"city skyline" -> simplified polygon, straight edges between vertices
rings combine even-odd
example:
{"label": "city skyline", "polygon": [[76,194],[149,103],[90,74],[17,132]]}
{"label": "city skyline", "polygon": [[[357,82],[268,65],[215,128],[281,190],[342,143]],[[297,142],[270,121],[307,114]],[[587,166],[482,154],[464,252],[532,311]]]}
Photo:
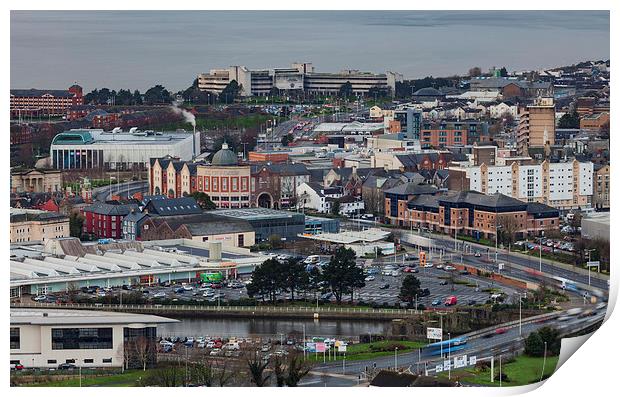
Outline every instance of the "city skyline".
{"label": "city skyline", "polygon": [[[318,72],[333,72],[348,68],[381,73],[389,70],[404,74],[405,79],[463,74],[471,67],[480,66],[483,71],[495,66],[506,66],[509,71],[559,66],[589,59],[609,59],[609,12],[563,11],[386,11],[313,12],[290,11],[104,11],[12,11],[11,16],[11,88],[64,88],[76,81],[88,91],[100,87],[138,89],[142,91],[156,84],[162,84],[172,91],[185,89],[199,73],[235,64],[255,68],[288,66],[295,61],[313,62]],[[414,37],[420,40],[397,40],[403,37]],[[462,40],[464,29],[468,37]],[[533,47],[533,39],[540,43]]]}

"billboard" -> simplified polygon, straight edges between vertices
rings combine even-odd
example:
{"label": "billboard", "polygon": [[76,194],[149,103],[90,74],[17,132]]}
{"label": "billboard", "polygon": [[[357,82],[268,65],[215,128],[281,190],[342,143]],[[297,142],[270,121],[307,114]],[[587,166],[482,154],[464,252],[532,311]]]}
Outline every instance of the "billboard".
{"label": "billboard", "polygon": [[427,339],[440,340],[442,339],[442,328],[435,328],[427,327]]}
{"label": "billboard", "polygon": [[276,74],[274,78],[274,85],[277,89],[284,90],[303,90],[304,86],[303,77],[301,74],[283,74],[285,75]]}

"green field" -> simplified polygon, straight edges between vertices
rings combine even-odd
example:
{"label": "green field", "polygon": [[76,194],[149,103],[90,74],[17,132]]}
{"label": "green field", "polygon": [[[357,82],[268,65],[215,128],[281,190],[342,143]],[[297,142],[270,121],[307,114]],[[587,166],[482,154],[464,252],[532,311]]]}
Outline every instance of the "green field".
{"label": "green field", "polygon": [[[148,376],[150,370],[145,371],[137,370],[128,370],[123,373],[115,374],[94,376],[92,375],[82,375],[82,387],[94,386],[109,387],[126,387],[137,386],[138,379]],[[76,371],[76,376],[71,379],[66,379],[58,381],[51,381],[33,384],[26,384],[23,386],[42,387],[79,387],[79,378]]]}
{"label": "green field", "polygon": [[[347,346],[346,360],[366,360],[383,356],[394,355],[394,350],[391,349],[386,351],[373,351],[372,346],[376,349],[385,349],[394,344],[406,346],[404,347],[406,348],[398,350],[399,354],[414,351],[427,345],[427,343],[423,342],[387,340],[377,342],[353,344]],[[309,360],[323,362],[323,353],[308,353]],[[344,357],[343,353],[339,353],[336,359],[341,361]],[[326,360],[328,359],[327,352],[326,354]]]}
{"label": "green field", "polygon": [[[538,382],[540,380],[543,367],[543,357],[531,357],[523,355],[517,357],[515,361],[502,366],[502,373],[508,376],[509,381],[502,381],[502,386],[520,386]],[[499,386],[499,379],[492,383],[490,369],[478,370],[473,368],[469,368],[464,370],[453,370],[451,374],[452,379],[458,379],[464,383],[489,386]],[[558,360],[558,356],[552,356],[546,358],[544,373],[545,378],[551,376],[555,370]],[[499,362],[496,357],[495,364],[495,374],[499,375]],[[447,378],[448,374],[444,372],[439,376]]]}

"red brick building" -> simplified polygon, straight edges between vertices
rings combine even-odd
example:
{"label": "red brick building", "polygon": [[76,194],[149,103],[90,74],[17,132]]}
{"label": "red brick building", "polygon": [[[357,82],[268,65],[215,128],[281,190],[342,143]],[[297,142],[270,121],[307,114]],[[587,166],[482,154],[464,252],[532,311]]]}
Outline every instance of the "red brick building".
{"label": "red brick building", "polygon": [[461,234],[481,238],[495,238],[498,228],[508,230],[517,238],[533,235],[538,237],[544,231],[557,229],[559,225],[559,213],[557,209],[540,203],[528,203],[500,194],[487,195],[473,191],[463,191],[440,196],[420,195],[410,200],[405,199],[397,202],[386,196],[385,209],[386,220],[392,224],[416,228],[420,227],[452,235],[457,231]]}
{"label": "red brick building", "polygon": [[112,238],[119,239],[123,238],[122,222],[124,217],[139,206],[133,204],[119,204],[95,203],[82,209],[82,214],[85,218],[83,226],[83,233],[93,235],[98,238]]}
{"label": "red brick building", "polygon": [[23,115],[38,115],[63,116],[70,107],[83,104],[83,98],[82,87],[76,84],[72,86],[67,90],[50,90],[28,89],[10,89],[10,112],[13,117]]}

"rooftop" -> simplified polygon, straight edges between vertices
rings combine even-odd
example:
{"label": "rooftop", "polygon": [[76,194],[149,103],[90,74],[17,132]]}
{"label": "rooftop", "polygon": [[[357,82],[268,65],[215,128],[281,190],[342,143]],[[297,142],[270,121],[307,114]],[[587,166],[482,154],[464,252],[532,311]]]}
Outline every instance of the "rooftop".
{"label": "rooftop", "polygon": [[222,216],[244,219],[249,221],[258,220],[264,220],[278,218],[292,218],[295,216],[304,216],[300,213],[287,211],[257,207],[255,208],[225,209],[210,211],[209,213]]}
{"label": "rooftop", "polygon": [[127,313],[95,311],[57,309],[29,309],[11,308],[10,313],[10,321],[11,325],[23,325],[27,324],[40,325],[65,325],[88,324],[118,324],[139,323],[146,324],[169,323],[177,322],[180,320],[171,319],[158,316],[150,315]]}

